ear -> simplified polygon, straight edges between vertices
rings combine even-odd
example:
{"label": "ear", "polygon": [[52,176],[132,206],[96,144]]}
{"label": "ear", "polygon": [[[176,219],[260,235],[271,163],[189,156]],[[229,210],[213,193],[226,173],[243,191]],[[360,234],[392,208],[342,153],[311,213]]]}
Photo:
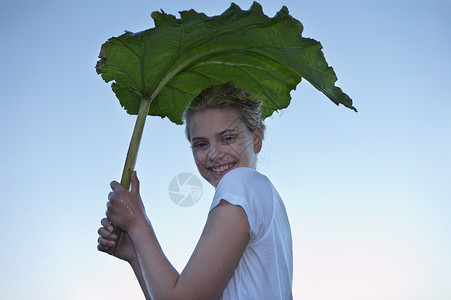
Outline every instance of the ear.
{"label": "ear", "polygon": [[262,145],[263,133],[261,128],[259,126],[254,132],[254,139],[253,143],[254,149],[254,153],[258,153],[261,151]]}

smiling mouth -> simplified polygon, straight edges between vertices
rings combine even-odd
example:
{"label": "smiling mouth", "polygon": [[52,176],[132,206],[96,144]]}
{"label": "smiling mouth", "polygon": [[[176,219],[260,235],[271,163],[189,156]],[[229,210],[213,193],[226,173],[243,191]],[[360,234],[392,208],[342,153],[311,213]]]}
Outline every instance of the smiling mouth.
{"label": "smiling mouth", "polygon": [[214,172],[217,173],[221,173],[227,171],[232,168],[235,164],[236,163],[230,163],[226,164],[218,166],[213,167],[209,168]]}

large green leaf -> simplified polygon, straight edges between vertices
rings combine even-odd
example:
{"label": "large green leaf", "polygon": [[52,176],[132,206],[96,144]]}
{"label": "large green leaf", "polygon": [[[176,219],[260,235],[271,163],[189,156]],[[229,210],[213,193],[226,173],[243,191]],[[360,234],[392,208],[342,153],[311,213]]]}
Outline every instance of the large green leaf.
{"label": "large green leaf", "polygon": [[151,101],[149,114],[165,117],[178,124],[182,123],[181,117],[185,108],[200,91],[210,85],[233,81],[237,87],[243,88],[250,92],[253,98],[263,102],[262,111],[263,117],[269,117],[275,110],[286,108],[290,102],[290,91],[304,78],[336,104],[341,104],[355,110],[352,104],[352,100],[335,85],[337,78],[333,70],[325,60],[320,43],[312,39],[301,37],[303,25],[289,14],[285,6],[272,18],[267,17],[258,3],[254,2],[250,10],[244,11],[234,4],[220,16],[210,17],[192,10],[180,12],[180,20],[163,12],[153,12],[152,17],[155,22],[155,27],[138,33],[127,32],[119,37],[113,37],[103,44],[96,68],[106,82],[113,81],[112,87],[121,104],[129,114],[137,114],[142,99]]}

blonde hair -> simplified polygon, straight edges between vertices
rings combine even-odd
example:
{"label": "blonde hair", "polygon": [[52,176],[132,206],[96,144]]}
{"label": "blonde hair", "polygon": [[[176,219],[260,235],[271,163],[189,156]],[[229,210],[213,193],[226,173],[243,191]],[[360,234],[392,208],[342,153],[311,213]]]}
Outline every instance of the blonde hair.
{"label": "blonde hair", "polygon": [[190,135],[189,131],[191,119],[196,113],[205,111],[211,109],[232,109],[236,111],[241,122],[243,122],[250,131],[253,132],[258,128],[262,128],[262,133],[264,133],[265,126],[262,119],[261,112],[261,102],[257,102],[250,98],[250,94],[243,90],[234,86],[233,82],[229,82],[227,83],[208,87],[199,93],[185,110],[183,115],[183,119],[185,124],[185,133],[188,140],[190,140]]}

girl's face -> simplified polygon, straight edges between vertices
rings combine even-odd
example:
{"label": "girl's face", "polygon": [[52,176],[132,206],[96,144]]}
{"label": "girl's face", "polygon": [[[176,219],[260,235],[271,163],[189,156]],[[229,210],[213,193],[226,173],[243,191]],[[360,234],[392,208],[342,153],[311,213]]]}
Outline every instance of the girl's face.
{"label": "girl's face", "polygon": [[231,109],[210,109],[203,112],[198,112],[192,117],[189,129],[193,154],[195,162],[200,173],[206,180],[216,187],[223,176],[232,169],[240,167],[246,167],[255,169],[257,154],[261,149],[262,143],[262,130],[259,128],[253,133],[239,120],[237,112]]}

